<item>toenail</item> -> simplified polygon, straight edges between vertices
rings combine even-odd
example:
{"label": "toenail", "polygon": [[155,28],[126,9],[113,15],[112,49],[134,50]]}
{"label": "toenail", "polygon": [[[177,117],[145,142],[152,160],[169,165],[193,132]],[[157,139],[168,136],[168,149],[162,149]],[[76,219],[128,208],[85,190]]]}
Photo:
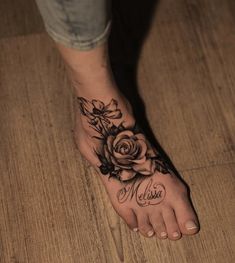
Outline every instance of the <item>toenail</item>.
{"label": "toenail", "polygon": [[152,230],[150,230],[147,234],[148,238],[149,237],[153,236],[155,232]]}
{"label": "toenail", "polygon": [[176,238],[177,237],[179,237],[179,233],[177,232],[175,232],[171,235]]}
{"label": "toenail", "polygon": [[197,227],[197,226],[194,221],[191,220],[187,222],[186,223],[185,225],[188,230],[196,229]]}
{"label": "toenail", "polygon": [[165,232],[161,232],[160,236],[161,234],[161,238],[162,236],[163,238],[167,237],[167,233]]}
{"label": "toenail", "polygon": [[134,228],[133,230],[134,232],[138,232],[138,228]]}

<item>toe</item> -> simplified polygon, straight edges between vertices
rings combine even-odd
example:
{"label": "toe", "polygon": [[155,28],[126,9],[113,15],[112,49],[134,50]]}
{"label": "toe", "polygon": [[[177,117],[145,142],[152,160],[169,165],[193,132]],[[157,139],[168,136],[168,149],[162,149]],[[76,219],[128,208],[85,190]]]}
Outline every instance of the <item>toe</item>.
{"label": "toe", "polygon": [[122,213],[119,213],[119,214],[126,223],[130,229],[134,231],[135,232],[139,231],[138,230],[138,225],[136,216],[134,212],[135,211],[129,210],[126,211]]}
{"label": "toe", "polygon": [[157,213],[159,214],[155,214],[151,216],[150,217],[150,221],[158,238],[162,239],[166,239],[167,237],[167,232],[166,227],[164,222],[163,217],[161,213]]}
{"label": "toe", "polygon": [[199,230],[199,225],[197,217],[191,203],[187,197],[184,198],[176,203],[174,207],[175,214],[177,219],[181,232],[186,235],[191,235],[197,233]]}
{"label": "toe", "polygon": [[138,227],[139,231],[142,235],[146,237],[150,237],[154,236],[155,233],[153,228],[149,220],[149,218],[147,214],[146,214],[140,213],[142,214],[137,215]]}
{"label": "toe", "polygon": [[169,239],[173,240],[177,240],[181,238],[181,234],[180,229],[177,222],[174,212],[172,208],[165,208],[163,212],[163,218],[167,229],[168,237]]}

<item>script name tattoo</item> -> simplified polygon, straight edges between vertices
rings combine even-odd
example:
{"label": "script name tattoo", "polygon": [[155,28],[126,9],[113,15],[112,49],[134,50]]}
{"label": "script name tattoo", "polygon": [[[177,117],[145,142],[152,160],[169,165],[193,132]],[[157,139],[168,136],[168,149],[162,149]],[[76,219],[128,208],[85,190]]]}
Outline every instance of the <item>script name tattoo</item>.
{"label": "script name tattoo", "polygon": [[143,207],[151,205],[156,205],[162,202],[164,198],[166,193],[165,188],[163,184],[157,182],[153,182],[153,181],[152,177],[149,181],[143,180],[136,180],[132,183],[129,183],[122,188],[117,192],[117,199],[119,203],[124,203],[128,201],[132,201],[134,199],[139,206]]}

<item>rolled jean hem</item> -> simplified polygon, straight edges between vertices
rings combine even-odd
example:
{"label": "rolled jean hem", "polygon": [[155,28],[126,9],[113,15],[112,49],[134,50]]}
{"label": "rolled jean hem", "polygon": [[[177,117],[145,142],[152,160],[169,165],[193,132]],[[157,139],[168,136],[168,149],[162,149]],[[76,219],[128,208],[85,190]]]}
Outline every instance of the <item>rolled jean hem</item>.
{"label": "rolled jean hem", "polygon": [[110,21],[108,21],[107,25],[104,31],[98,36],[93,39],[87,40],[73,39],[69,39],[57,33],[46,24],[45,23],[45,28],[50,37],[56,42],[61,44],[69,48],[77,49],[83,51],[94,49],[97,46],[102,44],[107,41],[110,34],[112,21],[111,19]]}

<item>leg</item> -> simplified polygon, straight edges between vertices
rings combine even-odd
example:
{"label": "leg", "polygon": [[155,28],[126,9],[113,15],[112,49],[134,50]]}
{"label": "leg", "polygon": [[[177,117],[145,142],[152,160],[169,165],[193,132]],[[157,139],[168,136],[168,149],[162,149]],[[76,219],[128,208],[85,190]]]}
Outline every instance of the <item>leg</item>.
{"label": "leg", "polygon": [[64,60],[77,97],[77,106],[75,136],[76,142],[81,152],[85,157],[96,169],[109,195],[114,208],[132,230],[139,231],[146,237],[150,237],[155,234],[160,238],[179,239],[182,234],[194,234],[199,230],[197,218],[189,201],[186,188],[174,174],[156,150],[149,142],[136,123],[129,103],[120,92],[115,82],[110,66],[107,48],[107,37],[106,40],[95,45],[93,40],[91,47],[84,50],[56,41],[56,45]]}

